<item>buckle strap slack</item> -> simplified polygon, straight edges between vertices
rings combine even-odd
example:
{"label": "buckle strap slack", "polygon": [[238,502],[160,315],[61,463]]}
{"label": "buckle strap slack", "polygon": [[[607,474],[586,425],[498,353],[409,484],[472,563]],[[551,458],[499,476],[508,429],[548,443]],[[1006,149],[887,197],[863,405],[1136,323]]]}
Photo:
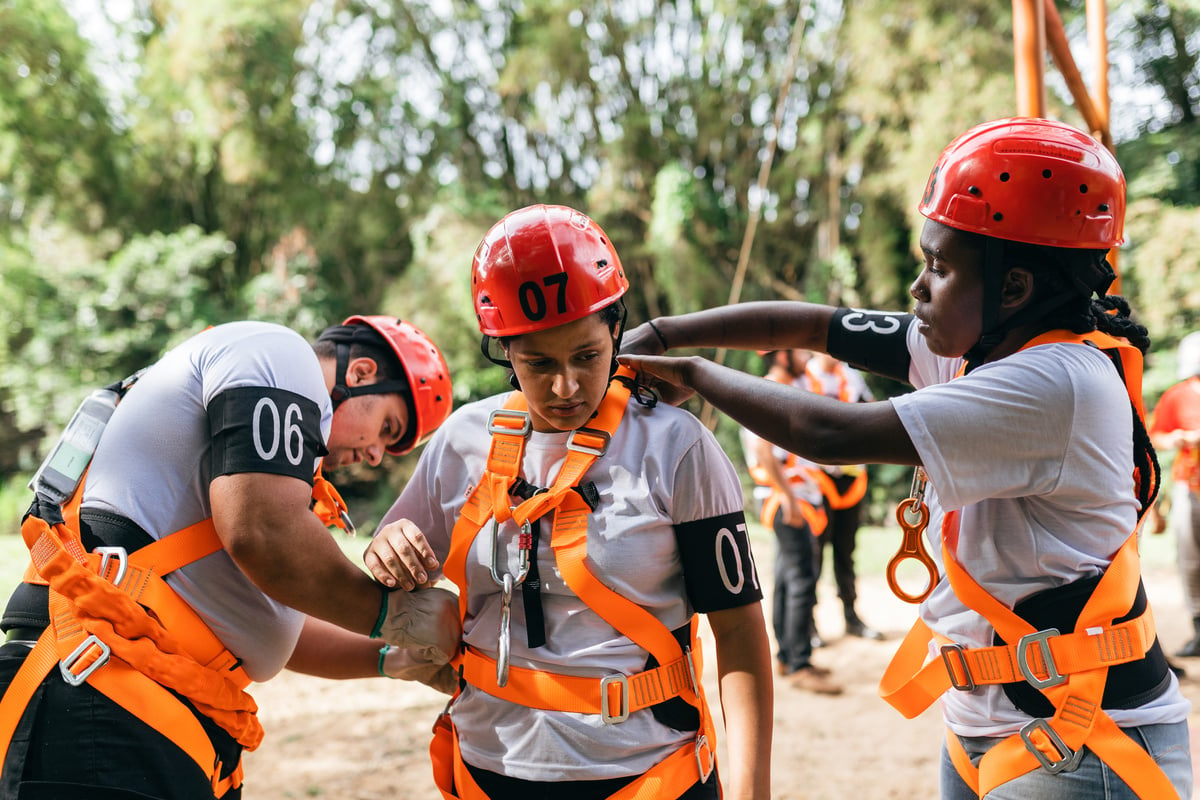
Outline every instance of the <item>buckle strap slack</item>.
{"label": "buckle strap slack", "polygon": [[511,666],[507,685],[498,687],[495,681],[495,660],[472,648],[467,648],[462,657],[462,677],[470,684],[495,697],[524,706],[557,711],[600,715],[606,724],[623,721],[629,714],[652,706],[677,696],[694,696],[688,655],[667,664],[632,675],[613,675],[601,677],[573,676]]}

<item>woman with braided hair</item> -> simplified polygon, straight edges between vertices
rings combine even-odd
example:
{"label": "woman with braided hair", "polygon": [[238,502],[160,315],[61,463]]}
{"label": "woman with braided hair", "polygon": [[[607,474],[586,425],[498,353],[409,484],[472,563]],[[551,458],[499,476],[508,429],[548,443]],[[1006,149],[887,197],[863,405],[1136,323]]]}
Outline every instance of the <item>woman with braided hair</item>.
{"label": "woman with braided hair", "polygon": [[[890,463],[919,467],[908,508],[922,511],[923,521],[901,525],[934,545],[930,591],[920,601],[920,618],[882,679],[881,696],[911,718],[940,697],[948,730],[942,756],[942,799],[1189,798],[1192,784],[1187,725],[1188,706],[1158,644],[1140,576],[1136,539],[1140,520],[1158,493],[1158,465],[1144,426],[1140,381],[1148,338],[1122,298],[1106,295],[1114,277],[1105,252],[1121,243],[1126,184],[1113,155],[1091,137],[1066,125],[1043,119],[1003,119],[975,126],[946,147],[933,170],[919,208],[926,220],[919,241],[925,265],[910,287],[914,312],[878,312],[801,303],[748,303],[655,320],[630,332],[621,361],[680,395],[692,390],[765,439],[821,464]],[[917,390],[888,400],[851,405],[767,382],[696,357],[663,358],[666,347],[807,348],[913,385]]]}

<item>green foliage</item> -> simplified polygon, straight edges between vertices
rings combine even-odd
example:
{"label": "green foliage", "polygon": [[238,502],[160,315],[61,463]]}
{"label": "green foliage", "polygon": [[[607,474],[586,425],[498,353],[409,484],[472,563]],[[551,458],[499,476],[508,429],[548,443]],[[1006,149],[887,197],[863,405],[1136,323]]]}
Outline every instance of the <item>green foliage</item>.
{"label": "green foliage", "polygon": [[[113,382],[154,361],[170,344],[220,318],[210,306],[202,276],[230,257],[231,245],[222,235],[206,235],[193,226],[171,234],[157,233],[135,237],[105,260],[75,259],[79,254],[68,237],[52,246],[42,242],[37,253],[10,249],[12,259],[0,277],[0,317],[9,320],[0,343],[0,383],[3,414],[15,423],[16,432],[33,430],[56,435],[84,395],[93,388]],[[31,468],[32,453],[23,452],[22,466]]]}
{"label": "green foliage", "polygon": [[[0,476],[28,468],[41,436],[55,431],[86,390],[138,368],[174,341],[209,324],[245,315],[285,323],[310,336],[350,312],[397,313],[425,328],[448,354],[458,403],[504,389],[505,372],[481,359],[465,276],[478,238],[506,211],[534,202],[562,202],[590,212],[611,236],[634,286],[627,297],[631,321],[726,302],[752,212],[759,213],[742,299],[796,298],[901,308],[915,270],[916,200],[941,147],[971,124],[1013,113],[1011,9],[990,0],[830,3],[712,0],[700,3],[354,0],[219,0],[87,5],[109,31],[96,42],[84,38],[71,15],[86,9],[49,0],[0,1],[0,192],[0,319]],[[1197,324],[1196,204],[1200,203],[1200,140],[1195,131],[1197,12],[1186,0],[1129,0],[1116,6],[1113,64],[1134,63],[1137,77],[1167,112],[1146,114],[1145,134],[1119,145],[1130,186],[1129,245],[1120,253],[1124,290],[1156,340],[1147,392],[1178,338]],[[1061,3],[1070,34],[1082,38],[1082,0]],[[1078,115],[1052,94],[1049,115],[1079,124]],[[754,370],[744,354],[730,354],[727,364]],[[880,492],[904,479],[882,472]],[[755,188],[772,145],[763,193]]]}

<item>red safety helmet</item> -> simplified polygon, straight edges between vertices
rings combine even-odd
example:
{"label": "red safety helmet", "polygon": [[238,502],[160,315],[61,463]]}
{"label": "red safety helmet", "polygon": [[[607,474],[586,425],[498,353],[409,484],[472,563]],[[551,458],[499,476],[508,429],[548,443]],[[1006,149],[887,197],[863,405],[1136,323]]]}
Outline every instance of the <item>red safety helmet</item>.
{"label": "red safety helmet", "polygon": [[591,218],[569,207],[554,205],[533,205],[509,213],[491,228],[478,247],[472,263],[472,296],[480,331],[487,337],[510,337],[546,329],[578,320],[617,301],[630,287],[616,252],[604,231]]}
{"label": "red safety helmet", "polygon": [[[410,418],[406,433],[398,443],[386,449],[393,455],[404,455],[428,439],[449,415],[452,409],[452,386],[449,370],[443,355],[426,334],[410,323],[395,317],[382,315],[362,316],[356,315],[348,318],[341,324],[346,327],[361,325],[366,326],[378,333],[389,345],[404,369],[407,379],[407,385],[393,385],[393,381],[385,381],[351,390],[341,387],[346,393],[344,397],[375,393],[399,393],[405,396],[409,404]],[[344,376],[339,376],[338,384],[344,384]]]}
{"label": "red safety helmet", "polygon": [[1107,249],[1122,244],[1125,206],[1125,179],[1113,154],[1092,137],[1064,123],[1038,118],[1007,118],[980,124],[960,136],[945,148],[930,176],[919,209],[921,215],[954,228],[1023,243],[1069,248]]}

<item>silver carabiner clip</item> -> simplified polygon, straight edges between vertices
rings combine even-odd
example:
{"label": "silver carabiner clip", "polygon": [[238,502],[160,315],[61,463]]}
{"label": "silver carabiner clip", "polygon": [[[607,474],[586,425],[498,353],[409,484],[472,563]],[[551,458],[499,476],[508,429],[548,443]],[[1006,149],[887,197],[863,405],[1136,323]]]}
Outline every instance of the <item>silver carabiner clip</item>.
{"label": "silver carabiner clip", "polygon": [[501,575],[499,565],[499,522],[493,517],[492,537],[491,574],[494,581],[501,589],[501,604],[498,637],[498,648],[496,672],[497,685],[502,688],[507,684],[511,652],[510,639],[511,602],[514,587],[522,583],[529,573],[531,561],[532,533],[531,523],[527,521],[522,523],[520,537],[518,541],[520,555],[517,575],[506,571]]}
{"label": "silver carabiner clip", "polygon": [[507,684],[510,660],[510,624],[512,591],[514,584],[512,575],[506,573],[503,578],[502,593],[498,638],[498,650],[496,672],[497,687],[503,687]]}

